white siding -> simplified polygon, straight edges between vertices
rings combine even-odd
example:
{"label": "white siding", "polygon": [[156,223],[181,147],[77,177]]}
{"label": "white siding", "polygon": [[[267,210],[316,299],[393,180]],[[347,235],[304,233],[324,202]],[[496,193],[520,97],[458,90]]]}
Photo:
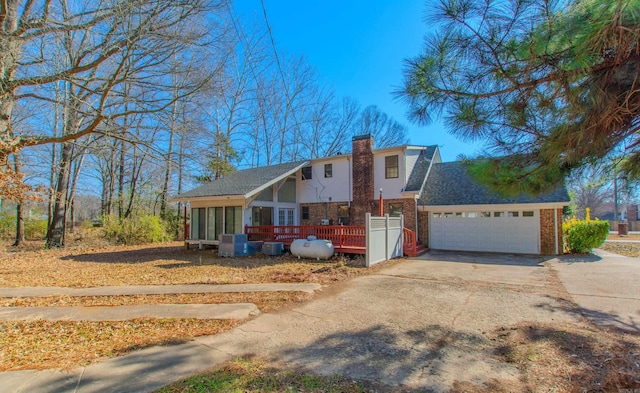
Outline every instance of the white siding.
{"label": "white siding", "polygon": [[[383,188],[383,197],[386,199],[397,199],[402,198],[401,192],[406,184],[405,180],[406,176],[406,164],[401,150],[395,151],[386,151],[380,154],[374,155],[374,199],[379,198],[379,189]],[[385,179],[385,157],[393,155],[398,155],[398,178]]]}
{"label": "white siding", "polygon": [[[335,159],[329,159],[311,163],[312,167],[312,179],[306,180],[301,180],[301,170],[296,174],[297,178],[298,203],[338,202],[350,200],[351,192],[351,160],[346,156],[336,156]],[[333,164],[332,177],[328,178],[324,178],[324,168],[325,164]]]}

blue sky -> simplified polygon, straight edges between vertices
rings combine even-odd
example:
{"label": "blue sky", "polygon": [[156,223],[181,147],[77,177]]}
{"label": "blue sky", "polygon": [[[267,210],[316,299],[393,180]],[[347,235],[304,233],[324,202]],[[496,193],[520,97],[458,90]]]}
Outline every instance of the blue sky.
{"label": "blue sky", "polygon": [[[429,28],[422,20],[431,1],[419,0],[264,0],[269,20],[278,52],[286,54],[303,54],[309,63],[316,68],[322,81],[333,87],[339,97],[348,96],[357,99],[362,106],[376,105],[383,111],[408,127],[410,142],[417,145],[440,145],[443,161],[453,161],[460,154],[471,155],[479,151],[479,146],[463,142],[448,134],[444,126],[438,121],[426,127],[411,123],[406,117],[406,106],[393,97],[392,92],[402,84],[403,59],[418,55],[422,47],[423,37]],[[260,0],[235,0],[234,5],[237,12],[246,21],[264,21]]]}

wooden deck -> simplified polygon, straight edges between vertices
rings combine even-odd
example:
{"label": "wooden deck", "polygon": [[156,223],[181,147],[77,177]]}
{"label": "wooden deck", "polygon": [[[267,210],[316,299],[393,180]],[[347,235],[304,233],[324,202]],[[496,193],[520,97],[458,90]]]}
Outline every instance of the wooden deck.
{"label": "wooden deck", "polygon": [[257,241],[280,242],[284,243],[285,248],[289,248],[292,242],[297,239],[305,239],[309,236],[313,235],[319,239],[330,240],[334,246],[336,252],[341,253],[362,254],[366,254],[366,235],[364,226],[342,226],[245,226],[245,234],[247,234],[249,241]]}
{"label": "wooden deck", "polygon": [[[250,241],[259,241],[280,242],[284,243],[285,248],[289,248],[292,242],[297,239],[304,239],[312,235],[320,239],[331,240],[337,253],[360,254],[366,254],[366,239],[365,226],[330,226],[245,226],[245,233]],[[403,232],[404,238],[404,253],[409,256],[417,256],[424,248],[418,246],[415,232],[405,228]]]}
{"label": "wooden deck", "polygon": [[[330,240],[334,246],[335,252],[349,254],[366,254],[366,235],[364,226],[347,226],[342,225],[338,226],[244,226],[248,241],[282,242],[287,250],[295,239],[306,239],[310,234],[320,239]],[[403,234],[403,244],[404,254],[408,256],[415,256],[423,254],[427,249],[417,242],[416,233],[404,227]],[[200,249],[210,246],[219,246],[219,240],[186,239],[185,248],[196,246]]]}

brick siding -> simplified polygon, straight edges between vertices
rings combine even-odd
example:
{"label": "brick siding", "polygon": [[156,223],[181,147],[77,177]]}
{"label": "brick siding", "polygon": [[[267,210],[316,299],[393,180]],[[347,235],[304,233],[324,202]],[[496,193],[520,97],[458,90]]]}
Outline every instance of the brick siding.
{"label": "brick siding", "polygon": [[560,254],[563,250],[562,235],[562,209],[540,209],[540,240],[541,254],[546,255],[556,255],[556,242],[555,238],[556,232],[554,228],[554,211],[556,215],[557,233],[557,242]]}
{"label": "brick siding", "polygon": [[374,187],[373,158],[373,139],[370,135],[353,137],[352,142],[352,157],[353,161],[352,178],[352,200],[350,224],[355,225],[364,225],[366,212],[373,212]]}
{"label": "brick siding", "polygon": [[429,245],[429,216],[430,212],[426,211],[419,211],[418,216],[418,224],[419,228],[418,235],[418,240],[423,244],[428,247]]}

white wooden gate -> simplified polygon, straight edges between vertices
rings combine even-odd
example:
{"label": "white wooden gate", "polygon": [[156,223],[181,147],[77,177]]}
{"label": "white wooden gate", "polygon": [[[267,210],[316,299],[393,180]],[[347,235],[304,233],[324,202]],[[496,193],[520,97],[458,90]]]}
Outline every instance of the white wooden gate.
{"label": "white wooden gate", "polygon": [[385,217],[372,217],[370,213],[367,213],[365,226],[366,240],[366,266],[369,267],[386,260],[403,256],[403,217],[390,217],[386,214]]}

